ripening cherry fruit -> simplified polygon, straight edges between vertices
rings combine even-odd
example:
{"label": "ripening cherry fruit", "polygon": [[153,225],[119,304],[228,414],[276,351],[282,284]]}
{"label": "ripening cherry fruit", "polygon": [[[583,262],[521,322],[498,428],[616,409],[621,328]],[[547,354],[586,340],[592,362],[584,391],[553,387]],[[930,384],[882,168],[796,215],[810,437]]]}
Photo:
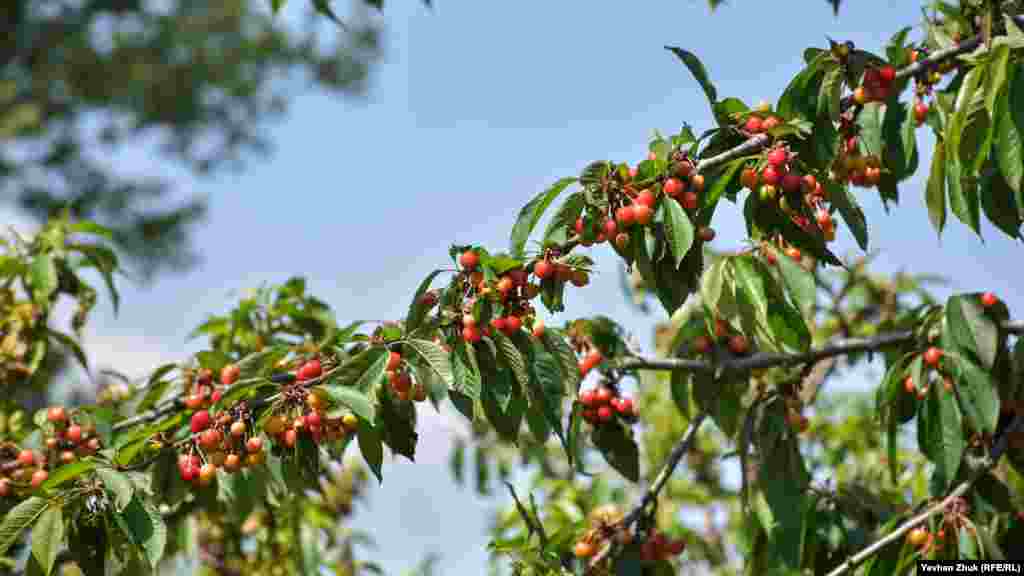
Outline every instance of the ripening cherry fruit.
{"label": "ripening cherry fruit", "polygon": [[203,397],[197,394],[190,394],[185,398],[184,403],[187,409],[192,410],[196,410],[202,407],[203,403]]}
{"label": "ripening cherry fruit", "polygon": [[614,219],[606,219],[603,225],[603,230],[606,237],[610,239],[614,239],[617,233],[618,228]]}
{"label": "ripening cherry fruit", "polygon": [[777,168],[782,167],[788,160],[788,153],[785,148],[777,147],[768,152],[767,159],[769,164]]}
{"label": "ripening cherry fruit", "polygon": [[684,161],[678,163],[676,167],[676,175],[680,178],[686,179],[690,176],[693,170],[693,165],[688,161],[684,160]]}
{"label": "ripening cherry fruit", "polygon": [[683,191],[683,183],[678,178],[668,178],[663,185],[663,192],[670,197],[675,197]]}
{"label": "ripening cherry fruit", "polygon": [[688,191],[683,194],[681,203],[684,209],[692,211],[697,209],[698,203],[698,197],[696,193],[692,191]]}
{"label": "ripening cherry fruit", "polygon": [[636,205],[643,205],[649,208],[653,209],[656,203],[656,197],[653,192],[648,189],[644,189],[636,196],[634,210],[636,210]]}
{"label": "ripening cherry fruit", "polygon": [[615,236],[614,240],[616,247],[621,251],[625,251],[629,244],[629,235],[625,233],[619,233]]}
{"label": "ripening cherry fruit", "polygon": [[771,184],[763,184],[759,190],[759,197],[762,202],[770,202],[774,200],[776,196],[776,187]]}
{"label": "ripening cherry fruit", "polygon": [[593,408],[596,404],[596,391],[592,389],[588,390],[584,390],[579,393],[579,400],[580,404],[587,408]]}
{"label": "ripening cherry fruit", "polygon": [[392,350],[389,354],[388,363],[387,361],[386,370],[396,370],[399,368],[401,361],[401,354]]}
{"label": "ripening cherry fruit", "polygon": [[595,546],[588,542],[580,540],[582,541],[577,542],[574,548],[574,553],[577,558],[588,558],[592,556],[595,552]]}
{"label": "ripening cherry fruit", "polygon": [[597,419],[601,422],[607,422],[611,420],[613,416],[612,408],[607,405],[602,405],[597,409],[596,413]]}
{"label": "ripening cherry fruit", "polygon": [[798,248],[794,247],[788,247],[785,252],[788,257],[796,261],[800,261],[802,256],[801,252]]}
{"label": "ripening cherry fruit", "polygon": [[762,123],[762,131],[767,132],[772,130],[780,125],[781,121],[778,117],[772,116],[768,116]]}
{"label": "ripening cherry fruit", "polygon": [[715,325],[714,332],[716,338],[721,339],[728,335],[729,331],[729,326],[726,322],[721,319],[715,319]]}
{"label": "ripening cherry fruit", "polygon": [[751,116],[746,119],[745,126],[746,131],[752,134],[760,133],[763,128],[763,124],[761,118],[756,116]]}
{"label": "ripening cherry fruit", "polygon": [[695,193],[699,193],[703,191],[705,182],[704,176],[700,174],[695,174],[690,180],[690,185],[692,189]]}
{"label": "ripening cherry fruit", "polygon": [[778,186],[780,184],[782,177],[780,170],[776,166],[769,165],[762,170],[761,179],[763,183],[774,186]]}
{"label": "ripening cherry fruit", "polygon": [[696,353],[701,355],[706,353],[710,350],[712,346],[712,342],[710,338],[706,335],[699,335],[694,339],[693,344],[693,348]]}
{"label": "ripening cherry fruit", "polygon": [[645,204],[641,204],[637,203],[632,206],[634,215],[635,222],[641,226],[645,226],[649,224],[654,214],[653,210]]}
{"label": "ripening cherry fruit", "polygon": [[11,494],[10,481],[6,478],[0,478],[0,498],[6,497]]}
{"label": "ripening cherry fruit", "polygon": [[937,367],[943,354],[942,350],[934,346],[927,349],[924,354],[924,362],[929,366],[934,368]]}
{"label": "ripening cherry fruit", "polygon": [[520,318],[516,316],[507,316],[506,319],[506,333],[510,335],[515,333],[519,331],[522,327],[522,322]]}
{"label": "ripening cherry fruit", "polygon": [[594,390],[594,400],[597,405],[601,405],[608,404],[614,396],[612,390],[606,386],[602,386]]}
{"label": "ripening cherry fruit", "polygon": [[204,409],[193,414],[190,423],[191,431],[193,434],[201,432],[209,427],[211,420],[209,412]]}
{"label": "ripening cherry fruit", "polygon": [[800,192],[803,184],[802,178],[797,174],[791,172],[784,175],[782,179],[782,188],[786,193],[795,194]]}
{"label": "ripening cherry fruit", "polygon": [[585,230],[585,223],[582,217],[576,220],[574,229],[575,229],[576,234],[582,236]]}
{"label": "ripening cherry fruit", "polygon": [[657,155],[654,151],[650,151],[648,155],[647,159],[651,161],[655,161],[657,159]]}
{"label": "ripening cherry fruit", "polygon": [[545,326],[542,320],[538,319],[533,322],[532,329],[532,335],[536,338],[542,338],[545,330]]}
{"label": "ripening cherry fruit", "polygon": [[698,237],[704,242],[711,242],[715,238],[716,234],[714,229],[709,227],[701,227],[698,231]]}
{"label": "ripening cherry fruit", "polygon": [[81,426],[74,424],[69,426],[65,434],[65,438],[69,441],[77,445],[81,440],[83,436],[83,431]]}
{"label": "ripening cherry fruit", "polygon": [[896,71],[894,67],[890,66],[883,66],[878,72],[878,77],[881,82],[885,84],[891,84],[895,79],[896,75]]}
{"label": "ripening cherry fruit", "polygon": [[311,380],[320,377],[322,373],[322,366],[319,359],[313,359],[303,364],[299,370],[297,376],[297,380]]}
{"label": "ripening cherry fruit", "polygon": [[459,262],[462,267],[467,270],[474,270],[479,263],[479,255],[475,251],[467,250],[460,255]]}
{"label": "ripening cherry fruit", "polygon": [[512,279],[507,276],[503,276],[498,282],[496,287],[498,291],[504,295],[511,291],[514,287],[514,283]]}
{"label": "ripening cherry fruit", "polygon": [[746,354],[749,350],[749,343],[745,336],[737,334],[731,337],[728,342],[729,349],[735,354],[738,355]]}
{"label": "ripening cherry fruit", "polygon": [[922,528],[918,527],[913,529],[908,533],[907,540],[914,547],[920,547],[925,544],[928,538],[928,532]]}
{"label": "ripening cherry fruit", "polygon": [[61,406],[53,406],[48,409],[47,414],[47,420],[52,423],[59,423],[64,422],[67,418],[67,416],[65,408]]}
{"label": "ripening cherry fruit", "polygon": [[634,414],[634,408],[633,401],[628,398],[621,398],[615,407],[619,414],[625,417],[632,417]]}
{"label": "ripening cherry fruit", "polygon": [[912,394],[916,393],[916,387],[914,382],[912,376],[908,375],[904,380],[903,385],[904,389],[907,393]]}
{"label": "ripening cherry fruit", "polygon": [[929,108],[928,104],[922,101],[918,101],[914,107],[914,115],[917,125],[923,124],[927,118],[929,112]]}
{"label": "ripening cherry fruit", "polygon": [[986,308],[990,308],[998,303],[999,301],[998,297],[994,293],[990,292],[985,292],[981,297],[981,302],[982,306]]}
{"label": "ripening cherry fruit", "polygon": [[552,263],[546,260],[536,262],[533,268],[533,272],[539,279],[545,279],[551,276],[555,272],[554,266]]}
{"label": "ripening cherry fruit", "polygon": [[632,225],[636,217],[634,207],[631,205],[627,205],[619,208],[616,212],[616,218],[620,227],[627,228]]}
{"label": "ripening cherry fruit", "polygon": [[225,386],[230,386],[236,382],[240,376],[241,370],[237,364],[228,364],[222,368],[220,375],[220,381]]}
{"label": "ripening cherry fruit", "polygon": [[757,172],[753,169],[748,167],[743,169],[740,178],[741,185],[752,191],[756,189],[758,182],[758,177]]}
{"label": "ripening cherry fruit", "polygon": [[17,456],[17,460],[19,464],[25,467],[33,466],[36,461],[35,454],[31,450],[25,449],[19,452]]}
{"label": "ripening cherry fruit", "polygon": [[262,440],[259,436],[255,436],[248,439],[246,443],[246,450],[250,453],[255,453],[261,451],[263,446]]}
{"label": "ripening cherry fruit", "polygon": [[481,334],[479,329],[475,326],[464,326],[462,330],[462,335],[465,341],[472,343],[479,342],[481,338]]}
{"label": "ripening cherry fruit", "polygon": [[294,428],[290,428],[284,432],[283,437],[284,442],[285,446],[289,448],[293,448],[297,441],[297,432]]}
{"label": "ripening cherry fruit", "polygon": [[40,469],[35,471],[32,475],[31,480],[31,484],[32,488],[39,488],[48,478],[48,473],[45,469]]}
{"label": "ripening cherry fruit", "polygon": [[222,438],[221,433],[215,429],[207,429],[202,432],[199,437],[199,445],[205,450],[209,451],[214,449],[220,445]]}

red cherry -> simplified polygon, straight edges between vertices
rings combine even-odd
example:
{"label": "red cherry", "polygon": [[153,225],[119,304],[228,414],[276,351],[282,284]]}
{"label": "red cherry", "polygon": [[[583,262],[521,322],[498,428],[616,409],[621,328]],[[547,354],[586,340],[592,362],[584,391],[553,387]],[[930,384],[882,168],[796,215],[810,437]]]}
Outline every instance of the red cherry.
{"label": "red cherry", "polygon": [[67,416],[65,408],[60,406],[55,406],[49,408],[47,412],[47,420],[52,423],[59,423],[65,421],[67,418]]}
{"label": "red cherry", "polygon": [[36,461],[35,454],[31,450],[25,449],[19,452],[17,456],[17,460],[19,464],[25,467],[33,466]]}
{"label": "red cherry", "polygon": [[914,107],[914,112],[915,120],[918,125],[924,123],[927,118],[929,111],[929,105],[922,101],[918,101]]}
{"label": "red cherry", "polygon": [[793,194],[800,192],[804,180],[798,175],[791,172],[784,175],[782,179],[782,187],[785,192]]}
{"label": "red cherry", "polygon": [[761,132],[763,128],[762,119],[756,116],[751,116],[746,119],[745,127],[746,131],[752,134],[755,134]]}
{"label": "red cherry", "polygon": [[778,147],[768,152],[767,159],[770,165],[777,167],[785,165],[788,160],[788,153],[784,148]]}
{"label": "red cherry", "polygon": [[222,368],[220,375],[220,381],[225,386],[229,386],[238,380],[242,369],[236,364],[228,364]]}
{"label": "red cherry", "polygon": [[585,223],[583,218],[578,218],[575,223],[575,227],[576,234],[582,236],[584,233],[585,227]]}
{"label": "red cherry", "polygon": [[629,175],[630,179],[634,179],[637,177],[638,173],[638,167],[633,166],[629,170]]}
{"label": "red cherry", "polygon": [[[315,427],[319,427],[322,423],[321,415],[317,412],[310,412],[305,415],[305,425],[310,428]],[[405,380],[410,382],[408,374],[403,374]]]}
{"label": "red cherry", "polygon": [[522,327],[522,322],[520,318],[515,316],[509,316],[505,318],[506,322],[506,330],[510,335],[515,333],[519,331]]}
{"label": "red cherry", "polygon": [[683,194],[682,206],[685,208],[684,209],[692,211],[697,209],[698,203],[698,198],[696,192],[689,191]]}
{"label": "red cherry", "polygon": [[704,335],[700,335],[695,338],[693,342],[693,347],[694,351],[698,354],[705,354],[711,349],[712,345],[712,341],[708,336]]}
{"label": "red cherry", "polygon": [[594,390],[584,390],[579,393],[579,400],[581,404],[586,408],[592,408],[595,404],[595,394]]}
{"label": "red cherry", "polygon": [[214,390],[210,396],[210,400],[212,403],[216,403],[220,401],[222,397],[222,391],[220,390]]}
{"label": "red cherry", "polygon": [[802,255],[799,249],[795,247],[791,247],[785,250],[786,255],[792,259],[797,261],[801,260]]}
{"label": "red cherry", "polygon": [[554,267],[552,263],[546,260],[541,260],[534,264],[533,271],[536,276],[541,279],[545,279],[551,276],[554,271]]}
{"label": "red cherry", "polygon": [[479,262],[479,255],[475,251],[469,250],[464,252],[460,255],[459,262],[464,269],[469,270],[475,269]]}
{"label": "red cherry", "polygon": [[613,393],[611,389],[603,386],[595,390],[595,396],[594,394],[595,403],[601,405],[608,404],[613,397]]}
{"label": "red cherry", "polygon": [[741,355],[746,353],[749,349],[749,344],[745,336],[736,334],[729,339],[728,345],[730,349],[734,354]]}
{"label": "red cherry", "polygon": [[77,425],[72,425],[68,427],[65,438],[74,444],[78,444],[81,440],[83,435],[81,426]]}
{"label": "red cherry", "polygon": [[526,284],[528,280],[528,275],[526,271],[522,268],[518,268],[508,272],[508,276],[512,281],[514,285],[518,286],[522,286]]}
{"label": "red cherry", "polygon": [[302,365],[297,375],[297,379],[302,381],[314,379],[320,377],[322,373],[322,369],[321,362],[317,359],[313,359]]}
{"label": "red cherry", "polygon": [[992,307],[999,302],[998,298],[994,293],[990,292],[985,292],[981,297],[981,302],[983,307],[988,308]]}
{"label": "red cherry", "polygon": [[655,152],[654,151],[650,151],[647,158],[648,160],[653,161],[657,159],[657,156]]}
{"label": "red cherry", "polygon": [[650,208],[654,208],[656,201],[656,197],[653,192],[647,189],[640,191],[635,200],[635,204],[644,205]]}
{"label": "red cherry", "polygon": [[11,494],[10,481],[6,478],[0,478],[0,498],[9,496]]}
{"label": "red cherry", "polygon": [[626,398],[621,398],[615,407],[618,412],[622,415],[626,417],[632,417],[634,408],[632,399]]}
{"label": "red cherry", "polygon": [[634,204],[632,207],[636,223],[642,226],[645,226],[649,224],[653,216],[653,210],[645,204]]}
{"label": "red cherry", "polygon": [[904,388],[907,393],[916,393],[916,388],[912,376],[908,375],[905,379],[903,385],[904,383]]}
{"label": "red cherry", "polygon": [[780,125],[781,121],[778,117],[772,116],[768,116],[762,123],[762,131],[769,132],[775,128]]}
{"label": "red cherry", "polygon": [[503,333],[506,329],[506,319],[502,317],[498,317],[491,320],[491,326],[496,330]]}
{"label": "red cherry", "polygon": [[203,398],[197,394],[191,394],[186,397],[184,401],[186,408],[190,410],[195,410],[202,407],[203,402]]}
{"label": "red cherry", "polygon": [[607,238],[616,238],[618,228],[614,219],[607,219],[604,223],[603,228],[605,234]]}
{"label": "red cherry", "polygon": [[39,488],[48,478],[48,471],[41,469],[34,472],[31,478],[31,484],[32,488]]}
{"label": "red cherry", "polygon": [[581,414],[584,420],[590,423],[594,423],[596,419],[596,411],[593,409],[584,409]]}
{"label": "red cherry", "polygon": [[764,168],[761,175],[762,182],[774,186],[778,186],[782,178],[782,174],[780,172],[775,166],[769,165]]}
{"label": "red cherry", "polygon": [[193,434],[201,432],[209,427],[211,420],[209,412],[204,409],[193,414],[190,422],[191,430]]}
{"label": "red cherry", "polygon": [[610,421],[613,416],[612,410],[608,405],[603,405],[597,409],[596,414],[598,420],[602,422],[606,422]]}
{"label": "red cherry", "polygon": [[743,170],[740,177],[741,185],[753,191],[757,187],[758,181],[758,176],[756,171],[748,167]]}
{"label": "red cherry", "polygon": [[804,193],[809,194],[814,192],[819,186],[816,177],[812,174],[805,174],[802,178],[802,185]]}
{"label": "red cherry", "polygon": [[714,229],[709,227],[702,227],[698,229],[698,237],[704,242],[711,242],[715,238],[716,234]]}
{"label": "red cherry", "polygon": [[464,326],[462,330],[462,335],[464,339],[468,342],[474,343],[480,341],[481,335],[479,329],[475,326]]}
{"label": "red cherry", "polygon": [[614,238],[614,242],[616,246],[620,251],[624,251],[628,247],[629,241],[629,235],[625,233],[618,233]]}
{"label": "red cherry", "polygon": [[222,439],[221,433],[215,429],[208,429],[200,433],[199,442],[203,449],[209,451],[215,449],[220,443]]}
{"label": "red cherry", "polygon": [[684,550],[685,552],[686,544],[685,540],[680,539],[671,542],[666,546],[666,550],[669,554],[674,556],[681,554]]}
{"label": "red cherry", "polygon": [[934,346],[927,349],[924,354],[924,362],[929,366],[933,367],[937,367],[943,354],[942,350]]}
{"label": "red cherry", "polygon": [[896,75],[896,71],[894,67],[890,66],[885,66],[879,70],[878,75],[879,80],[885,84],[891,84],[895,79]]}
{"label": "red cherry", "polygon": [[401,354],[397,352],[391,351],[389,354],[389,358],[386,366],[386,370],[396,370],[399,368],[401,361]]}
{"label": "red cherry", "polygon": [[683,189],[683,184],[678,178],[668,178],[663,185],[663,191],[667,196],[674,197],[681,193]]}
{"label": "red cherry", "polygon": [[616,212],[616,216],[619,226],[626,228],[633,224],[635,220],[635,213],[633,205],[627,205],[619,208]]}

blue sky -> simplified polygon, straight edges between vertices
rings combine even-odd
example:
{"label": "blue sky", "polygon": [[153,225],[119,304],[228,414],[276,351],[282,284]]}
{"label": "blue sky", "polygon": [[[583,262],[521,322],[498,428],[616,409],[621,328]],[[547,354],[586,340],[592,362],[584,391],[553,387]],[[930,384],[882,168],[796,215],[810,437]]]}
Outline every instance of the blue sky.
{"label": "blue sky", "polygon": [[[207,314],[223,312],[232,302],[232,291],[306,274],[313,292],[331,304],[341,320],[400,318],[417,283],[431,270],[446,263],[451,243],[479,243],[503,250],[518,210],[530,197],[559,177],[576,174],[591,160],[637,161],[643,157],[653,128],[669,134],[686,121],[700,131],[713,125],[704,96],[683,66],[661,47],[668,43],[692,50],[704,61],[721,96],[738,96],[751,105],[763,98],[773,102],[801,65],[803,48],[825,45],[825,34],[878,52],[893,31],[920,20],[919,2],[847,1],[838,20],[823,0],[771,2],[735,0],[711,15],[705,2],[436,2],[432,12],[413,0],[387,3],[386,61],[375,70],[369,97],[357,102],[308,92],[293,100],[288,118],[268,129],[276,150],[268,160],[250,160],[244,172],[199,180],[139,148],[117,151],[108,160],[121,171],[174,179],[181,191],[210,197],[209,222],[194,235],[205,261],[190,274],[165,278],[150,290],[124,286],[121,315],[115,319],[107,303],[98,314],[86,343],[94,359],[137,375],[164,361],[179,360],[200,347],[184,338]],[[395,460],[384,465],[384,485],[375,489],[354,524],[375,534],[381,548],[371,555],[396,575],[432,551],[441,554],[443,575],[479,575],[484,571],[487,513],[504,502],[454,488],[447,469],[448,447],[458,421],[423,410],[418,463]],[[1020,248],[987,225],[984,243],[953,218],[940,242],[930,228],[922,202],[922,176],[902,185],[902,204],[886,214],[874,191],[858,191],[867,212],[879,271],[907,270],[949,275],[956,291],[993,290],[1019,309],[1012,265]],[[599,273],[586,291],[571,291],[561,320],[598,313],[620,318],[647,343],[655,317],[637,317],[620,292],[616,261],[604,250],[595,250]],[[717,249],[741,248],[745,233],[738,210],[727,204],[716,213]],[[837,253],[857,255],[854,240],[840,228]],[[305,2],[291,0],[285,18],[301,14]],[[921,130],[918,137],[930,155],[931,143]]]}

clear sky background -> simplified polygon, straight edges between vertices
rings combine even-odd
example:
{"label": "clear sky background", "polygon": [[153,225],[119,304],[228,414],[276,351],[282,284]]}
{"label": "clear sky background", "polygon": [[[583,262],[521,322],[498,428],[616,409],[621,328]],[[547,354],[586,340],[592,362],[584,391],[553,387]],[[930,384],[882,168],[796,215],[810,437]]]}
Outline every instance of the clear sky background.
{"label": "clear sky background", "polygon": [[[136,375],[199,350],[201,342],[186,342],[187,334],[209,314],[224,312],[234,300],[234,291],[305,274],[313,293],[330,303],[340,320],[401,318],[417,285],[430,270],[447,264],[450,243],[477,243],[505,250],[509,231],[523,203],[558,178],[576,174],[593,159],[635,162],[643,158],[653,129],[672,134],[685,120],[699,132],[714,125],[704,95],[687,71],[662,45],[673,43],[694,52],[703,60],[721,96],[738,96],[751,105],[763,98],[773,102],[803,64],[801,54],[807,46],[826,47],[825,34],[879,52],[894,31],[920,21],[919,1],[846,1],[837,20],[825,0],[735,0],[712,14],[704,1],[642,2],[464,2],[437,0],[432,11],[413,0],[388,2],[383,16],[388,25],[385,62],[376,69],[368,98],[358,102],[306,92],[302,80],[287,80],[298,94],[285,121],[268,127],[276,150],[268,160],[251,160],[243,172],[199,180],[142,146],[112,151],[108,161],[125,172],[172,179],[181,191],[209,195],[209,222],[194,235],[205,261],[192,273],[164,278],[151,289],[123,286],[121,314],[115,318],[106,299],[98,309],[85,343],[96,362]],[[399,459],[384,463],[384,481],[357,514],[354,525],[373,532],[381,547],[370,555],[395,575],[430,553],[441,554],[441,575],[464,576],[484,574],[488,512],[505,503],[503,492],[491,500],[455,487],[446,468],[451,436],[459,430],[458,420],[423,407],[416,465]],[[956,291],[995,290],[1018,312],[1019,246],[985,224],[984,243],[952,217],[941,242],[930,228],[923,205],[923,175],[901,185],[902,204],[886,214],[874,190],[858,190],[868,216],[872,248],[880,250],[875,270],[948,274]],[[618,318],[648,344],[654,321],[666,315],[637,316],[619,290],[618,263],[606,248],[594,251],[599,271],[589,289],[568,291],[568,310],[555,321],[598,313]],[[727,203],[715,213],[716,249],[740,249],[745,235],[739,210]],[[841,226],[836,253],[857,256],[857,246]],[[297,20],[307,3],[291,0],[284,17]],[[922,129],[918,137],[930,159],[931,140]]]}

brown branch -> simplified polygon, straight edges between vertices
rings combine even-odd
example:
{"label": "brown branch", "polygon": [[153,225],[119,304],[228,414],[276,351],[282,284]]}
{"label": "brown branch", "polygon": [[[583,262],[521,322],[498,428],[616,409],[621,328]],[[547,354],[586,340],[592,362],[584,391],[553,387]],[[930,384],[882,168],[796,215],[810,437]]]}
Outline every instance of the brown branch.
{"label": "brown branch", "polygon": [[[684,456],[691,448],[696,439],[698,431],[708,415],[702,412],[697,415],[690,423],[689,428],[670,453],[658,475],[646,491],[640,503],[628,513],[617,527],[619,531],[627,530],[641,518],[647,507],[655,503],[660,492],[664,487]],[[593,559],[590,563],[588,573],[592,573],[602,562],[610,556],[614,545],[614,539],[609,539],[608,543]]]}

